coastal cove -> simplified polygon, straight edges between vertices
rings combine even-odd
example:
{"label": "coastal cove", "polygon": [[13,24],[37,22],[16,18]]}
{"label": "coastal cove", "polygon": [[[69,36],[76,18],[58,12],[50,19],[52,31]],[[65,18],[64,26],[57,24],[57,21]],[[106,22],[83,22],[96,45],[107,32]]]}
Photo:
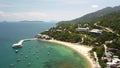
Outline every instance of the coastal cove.
{"label": "coastal cove", "polygon": [[[46,24],[26,24],[14,23],[8,24],[10,23],[4,23],[6,24],[1,23],[0,27],[2,32],[0,34],[1,35],[0,38],[1,48],[0,68],[39,68],[37,67],[42,68],[68,68],[66,67],[71,68],[88,68],[89,65],[84,56],[83,56],[72,49],[57,43],[57,44],[52,42],[52,43],[44,41],[28,41],[23,43],[23,47],[19,49],[12,49],[11,45],[20,41],[18,40],[30,38],[35,36],[38,33],[46,30],[53,26],[55,24],[50,24],[50,23],[46,25]],[[17,50],[18,50],[18,53],[14,52]],[[37,27],[35,26],[37,25]],[[7,29],[6,27],[7,25]],[[3,30],[5,31],[2,31]]]}
{"label": "coastal cove", "polygon": [[120,0],[108,0],[110,1],[104,0],[56,0],[0,0],[0,68],[120,68]]}
{"label": "coastal cove", "polygon": [[[89,68],[87,64],[87,62],[85,58],[81,55],[80,55],[75,51],[65,46],[63,46],[60,44],[47,42],[45,41],[27,41],[29,42],[24,42],[23,46],[20,50],[19,48],[19,51],[16,56],[16,58],[18,58],[14,60],[13,64],[15,64],[15,68],[19,68],[22,67],[24,68],[28,66],[29,68],[39,67],[42,68],[74,68],[74,67],[78,68],[82,67],[83,68]],[[21,61],[16,62],[16,60],[19,59],[21,59]],[[29,62],[31,65],[29,67]]]}

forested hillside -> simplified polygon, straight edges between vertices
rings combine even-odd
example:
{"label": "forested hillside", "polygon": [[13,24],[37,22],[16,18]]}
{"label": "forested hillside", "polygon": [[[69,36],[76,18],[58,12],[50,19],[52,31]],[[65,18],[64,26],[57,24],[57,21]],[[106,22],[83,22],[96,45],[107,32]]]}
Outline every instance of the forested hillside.
{"label": "forested hillside", "polygon": [[86,22],[94,20],[100,17],[113,12],[116,11],[120,10],[120,6],[115,6],[117,7],[107,7],[92,13],[87,14],[79,18],[69,21],[62,21],[57,24],[66,23],[70,23],[68,24],[73,23]]}
{"label": "forested hillside", "polygon": [[[105,52],[104,45],[105,45],[109,48],[115,49],[115,52],[112,53],[112,59],[114,55],[117,55],[120,59],[120,10],[118,11],[117,11],[107,14],[96,19],[91,21],[89,21],[85,23],[79,21],[78,23],[67,24],[63,23],[64,24],[58,24],[54,27],[51,28],[47,31],[41,33],[41,34],[45,34],[50,36],[57,40],[64,41],[68,42],[77,43],[83,44],[89,46],[94,46],[94,47],[91,51],[91,56],[93,52],[96,52],[97,54],[97,56],[99,60],[99,62],[102,68],[105,68],[106,66],[107,61],[106,59],[102,59],[102,57],[106,57]],[[100,34],[93,34],[90,32],[93,28],[94,29],[102,30],[102,33]],[[89,28],[89,30],[87,31],[78,31],[77,28],[81,28],[84,29]],[[108,55],[107,57],[109,57]]]}
{"label": "forested hillside", "polygon": [[98,19],[98,21],[100,21],[99,25],[100,25],[111,28],[111,30],[112,28],[114,32],[115,30],[115,32],[120,34],[120,10],[115,12],[114,12],[104,16]]}

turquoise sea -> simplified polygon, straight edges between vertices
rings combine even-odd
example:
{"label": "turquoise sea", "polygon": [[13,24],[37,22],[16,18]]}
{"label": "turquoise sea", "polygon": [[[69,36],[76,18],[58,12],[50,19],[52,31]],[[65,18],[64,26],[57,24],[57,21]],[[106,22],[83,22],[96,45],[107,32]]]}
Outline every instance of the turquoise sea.
{"label": "turquoise sea", "polygon": [[[52,43],[40,41],[30,41],[24,42],[23,47],[19,49],[14,49],[10,46],[12,46],[12,44],[19,42],[19,40],[28,38],[32,38],[33,37],[37,34],[54,26],[56,24],[54,23],[33,23],[35,22],[31,23],[25,22],[24,23],[20,22],[18,23],[0,23],[0,68],[87,68],[86,61],[83,56],[78,55],[76,52],[66,47],[59,44]],[[18,50],[18,53],[15,52],[15,50]]]}

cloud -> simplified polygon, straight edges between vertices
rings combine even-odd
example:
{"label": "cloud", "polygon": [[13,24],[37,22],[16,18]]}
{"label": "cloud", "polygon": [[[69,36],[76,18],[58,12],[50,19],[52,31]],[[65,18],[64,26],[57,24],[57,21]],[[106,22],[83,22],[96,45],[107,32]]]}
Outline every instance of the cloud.
{"label": "cloud", "polygon": [[18,13],[14,13],[10,14],[11,16],[22,17],[29,17],[27,18],[31,17],[33,18],[36,17],[34,18],[41,17],[46,17],[48,15],[46,13],[38,12],[22,12]]}
{"label": "cloud", "polygon": [[[91,1],[89,0],[49,0],[50,3],[51,2],[58,3],[62,4],[71,5],[84,4],[89,3]],[[48,0],[44,0],[47,2]]]}
{"label": "cloud", "polygon": [[1,15],[5,12],[0,11],[0,15]]}
{"label": "cloud", "polygon": [[98,5],[93,5],[90,7],[94,8],[98,8],[100,6]]}
{"label": "cloud", "polygon": [[53,12],[46,12],[48,13],[44,12],[6,12],[0,11],[0,21],[6,21],[4,20],[9,21],[16,21],[27,20],[31,20],[29,21],[33,20],[46,21],[54,21],[52,20],[56,21],[69,20],[70,20],[80,17],[82,14],[83,16],[83,13],[79,13],[78,15],[78,13],[68,12],[55,12],[57,13]]}
{"label": "cloud", "polygon": [[[53,21],[51,20],[57,21],[66,20],[70,20],[76,18],[76,16],[79,17],[79,14],[76,13],[74,16],[73,12],[69,12],[65,13],[67,12],[63,13],[65,12],[60,12],[56,13],[52,12],[47,13],[41,12],[13,12],[15,13],[11,12],[4,12],[0,11],[0,21],[5,21],[3,20],[10,21],[16,21],[27,20],[31,20],[29,21],[33,20],[46,21]],[[80,15],[82,15],[81,13]]]}
{"label": "cloud", "polygon": [[48,15],[46,13],[40,12],[13,12],[15,13],[9,12],[4,12],[0,11],[0,20],[7,20],[11,21],[20,20],[44,20]]}

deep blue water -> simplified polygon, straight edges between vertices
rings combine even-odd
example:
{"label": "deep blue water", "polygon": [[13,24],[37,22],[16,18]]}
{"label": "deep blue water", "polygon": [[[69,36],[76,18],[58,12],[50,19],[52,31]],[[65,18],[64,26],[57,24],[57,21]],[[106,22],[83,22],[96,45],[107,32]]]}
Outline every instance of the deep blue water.
{"label": "deep blue water", "polygon": [[[41,32],[46,30],[55,25],[55,23],[27,23],[23,22],[25,23],[20,22],[22,23],[0,23],[0,68],[86,68],[86,62],[84,58],[72,50],[64,46],[62,46],[59,44],[52,43],[39,41],[32,41],[24,42],[23,47],[17,50],[20,52],[16,53],[15,52],[16,49],[11,48],[12,44],[19,42],[19,40],[33,37],[37,34]],[[20,61],[17,60],[19,59]]]}

